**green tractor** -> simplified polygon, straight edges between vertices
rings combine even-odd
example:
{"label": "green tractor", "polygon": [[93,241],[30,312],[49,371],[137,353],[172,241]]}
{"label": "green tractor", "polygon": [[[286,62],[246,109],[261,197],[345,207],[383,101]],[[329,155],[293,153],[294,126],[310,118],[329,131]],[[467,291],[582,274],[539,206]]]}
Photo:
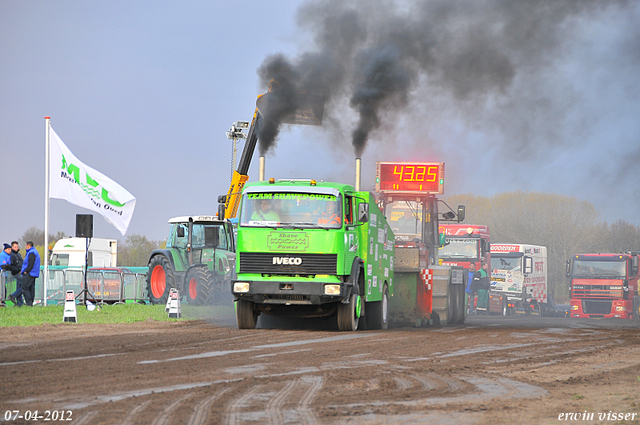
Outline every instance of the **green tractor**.
{"label": "green tractor", "polygon": [[166,304],[171,288],[176,288],[189,304],[196,305],[211,304],[231,299],[231,282],[235,277],[235,249],[234,228],[229,220],[220,220],[214,216],[183,216],[169,219],[170,231],[165,249],[157,249],[151,253],[148,265],[147,290],[150,302],[154,304]]}

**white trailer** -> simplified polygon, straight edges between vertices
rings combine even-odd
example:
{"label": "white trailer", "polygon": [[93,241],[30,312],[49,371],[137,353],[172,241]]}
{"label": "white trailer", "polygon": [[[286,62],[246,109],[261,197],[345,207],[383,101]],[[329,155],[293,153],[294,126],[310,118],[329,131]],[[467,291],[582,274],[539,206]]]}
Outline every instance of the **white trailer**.
{"label": "white trailer", "polygon": [[[51,253],[49,265],[54,266],[81,267],[85,266],[85,255],[87,238],[70,237],[58,240],[54,246]],[[117,240],[113,239],[91,238],[87,255],[87,262],[89,267],[117,267]]]}
{"label": "white trailer", "polygon": [[491,254],[491,288],[490,311],[498,311],[505,315],[512,313],[542,315],[543,310],[547,310],[549,289],[548,282],[548,274],[547,248],[543,246],[512,243],[493,243],[490,248]]}

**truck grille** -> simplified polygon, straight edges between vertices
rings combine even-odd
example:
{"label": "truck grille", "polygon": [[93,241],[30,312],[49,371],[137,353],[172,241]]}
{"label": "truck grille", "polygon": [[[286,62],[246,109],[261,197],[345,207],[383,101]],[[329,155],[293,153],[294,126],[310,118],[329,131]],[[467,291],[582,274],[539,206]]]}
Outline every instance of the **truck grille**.
{"label": "truck grille", "polygon": [[297,295],[293,294],[289,295],[281,294],[265,294],[263,299],[265,303],[280,303],[303,304],[309,304],[311,303],[309,295]]}
{"label": "truck grille", "polygon": [[583,312],[586,314],[610,314],[612,306],[612,301],[604,300],[583,300],[582,302]]}
{"label": "truck grille", "polygon": [[614,299],[618,299],[622,298],[623,294],[623,290],[622,285],[611,286],[607,285],[584,285],[582,289],[576,289],[574,286],[573,293],[573,298],[593,298]]}
{"label": "truck grille", "polygon": [[240,252],[239,256],[240,266],[239,273],[246,273],[274,274],[283,275],[307,275],[326,274],[333,275],[337,274],[337,254],[292,254],[270,253],[252,253]]}

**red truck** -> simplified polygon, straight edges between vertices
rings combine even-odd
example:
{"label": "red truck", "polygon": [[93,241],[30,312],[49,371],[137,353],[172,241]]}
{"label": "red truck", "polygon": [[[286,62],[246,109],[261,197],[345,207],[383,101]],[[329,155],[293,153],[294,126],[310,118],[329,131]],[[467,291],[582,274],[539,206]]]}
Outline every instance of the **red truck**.
{"label": "red truck", "polygon": [[489,227],[485,225],[459,224],[446,224],[439,226],[439,233],[444,234],[445,241],[445,245],[439,248],[439,258],[442,265],[461,266],[467,271],[471,262],[475,263],[477,271],[480,269],[482,260],[486,261],[489,265],[489,270],[491,270],[490,236]]}
{"label": "red truck", "polygon": [[637,319],[638,308],[634,306],[634,297],[637,302],[639,271],[639,260],[637,251],[621,254],[577,254],[567,261],[566,274],[570,281],[570,310],[569,314],[571,318],[606,318]]}

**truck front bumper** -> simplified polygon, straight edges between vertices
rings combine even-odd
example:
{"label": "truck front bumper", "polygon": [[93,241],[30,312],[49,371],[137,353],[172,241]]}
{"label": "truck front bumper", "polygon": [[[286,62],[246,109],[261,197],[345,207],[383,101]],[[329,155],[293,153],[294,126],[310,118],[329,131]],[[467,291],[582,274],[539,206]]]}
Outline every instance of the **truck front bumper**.
{"label": "truck front bumper", "polygon": [[594,299],[572,299],[569,314],[570,318],[586,318],[605,319],[610,318],[633,319],[633,300],[616,300]]}
{"label": "truck front bumper", "polygon": [[232,292],[235,298],[250,301],[259,304],[309,305],[318,305],[339,302],[348,299],[351,293],[351,285],[347,283],[333,283],[292,281],[258,281],[238,280],[233,282],[232,287]]}

